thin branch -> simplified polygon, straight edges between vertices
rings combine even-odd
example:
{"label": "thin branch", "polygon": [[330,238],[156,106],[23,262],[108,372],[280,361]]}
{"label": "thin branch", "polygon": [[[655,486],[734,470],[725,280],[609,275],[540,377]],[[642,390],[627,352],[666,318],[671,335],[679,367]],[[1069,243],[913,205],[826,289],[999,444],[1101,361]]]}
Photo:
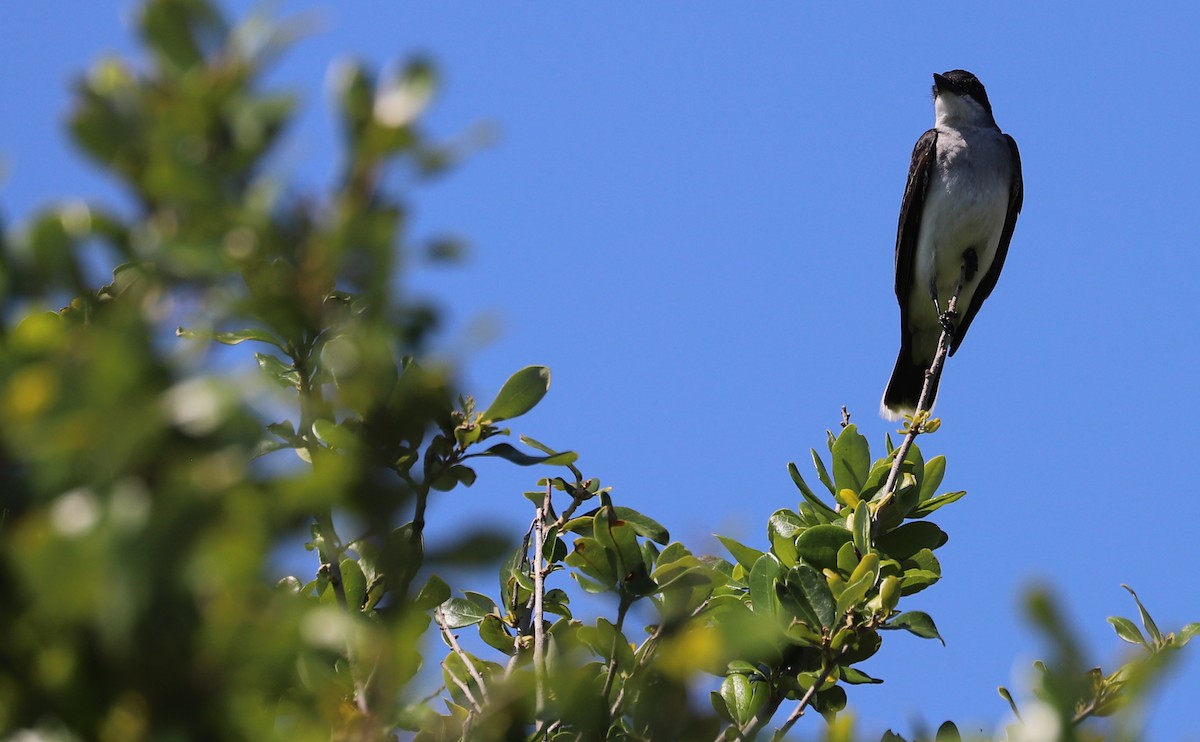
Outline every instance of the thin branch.
{"label": "thin branch", "polygon": [[611,691],[617,671],[617,648],[621,638],[625,618],[632,601],[623,595],[618,608],[618,613],[610,659],[609,668],[601,695],[601,699],[607,699]]}
{"label": "thin branch", "polygon": [[[929,414],[933,401],[933,392],[941,375],[953,337],[944,325],[932,364],[925,374],[925,379],[912,424],[908,426],[906,435],[900,446],[894,453],[893,463],[883,489],[884,495],[880,500],[873,519],[873,526],[877,525],[881,515],[894,499],[904,461],[917,436],[925,431],[925,419],[921,413]],[[958,298],[965,279],[966,267],[965,265],[954,294],[947,305],[945,316],[955,318]]]}
{"label": "thin branch", "polygon": [[465,665],[472,678],[478,686],[484,702],[489,702],[486,684],[469,656],[461,647],[456,638],[449,628],[440,607],[434,610],[435,619],[453,652],[458,655]]}
{"label": "thin branch", "polygon": [[572,501],[555,522],[554,526],[560,528],[572,517],[576,509],[585,501],[591,497],[591,495],[584,486],[582,482],[577,482],[572,494]]}
{"label": "thin branch", "polygon": [[465,697],[470,703],[476,712],[482,712],[482,707],[471,691],[469,684],[457,677],[453,672],[447,673],[454,683],[463,693]]}
{"label": "thin branch", "polygon": [[551,507],[552,486],[548,481],[542,505],[538,510],[534,531],[534,550],[532,564],[534,581],[533,610],[531,619],[534,635],[533,660],[534,664],[536,700],[536,718],[541,719],[544,714],[546,705],[546,682],[544,608],[545,584],[544,552],[547,533],[546,519]]}
{"label": "thin branch", "polygon": [[814,698],[817,691],[829,677],[835,665],[833,662],[827,662],[824,667],[821,674],[800,700],[795,708],[782,726],[778,728],[772,738],[772,742],[778,742],[783,739],[792,726],[798,721]]}
{"label": "thin branch", "polygon": [[[662,635],[667,624],[666,622],[660,622],[654,631],[635,652],[642,654],[630,674],[636,674],[647,665],[653,653],[655,646]],[[615,719],[620,711],[628,684],[623,684],[610,708],[609,717]],[[687,620],[696,619],[708,606],[711,599],[706,599],[690,614]]]}

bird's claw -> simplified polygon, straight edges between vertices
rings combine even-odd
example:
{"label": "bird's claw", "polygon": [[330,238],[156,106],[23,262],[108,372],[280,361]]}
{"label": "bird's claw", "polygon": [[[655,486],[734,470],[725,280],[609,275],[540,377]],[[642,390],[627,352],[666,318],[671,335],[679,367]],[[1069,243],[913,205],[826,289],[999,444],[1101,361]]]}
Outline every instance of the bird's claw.
{"label": "bird's claw", "polygon": [[956,328],[957,313],[951,311],[939,312],[938,319],[939,323],[943,331],[950,336],[954,335]]}

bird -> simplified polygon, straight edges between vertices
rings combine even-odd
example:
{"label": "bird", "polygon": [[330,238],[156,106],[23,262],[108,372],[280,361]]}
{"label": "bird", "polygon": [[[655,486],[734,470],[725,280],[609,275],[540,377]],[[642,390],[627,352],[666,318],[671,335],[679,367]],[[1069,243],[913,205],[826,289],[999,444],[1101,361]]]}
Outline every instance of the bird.
{"label": "bird", "polygon": [[[881,401],[881,415],[890,421],[915,412],[943,330],[950,333],[949,356],[956,352],[984,301],[991,295],[1003,267],[1023,201],[1024,190],[1020,154],[1015,140],[998,127],[984,86],[973,73],[960,69],[933,75],[935,125],[919,138],[913,150],[899,218],[895,251],[895,290],[900,309],[901,343],[897,361]],[[940,378],[934,378],[928,408],[932,408]],[[954,294],[958,294],[953,316],[946,309]]]}

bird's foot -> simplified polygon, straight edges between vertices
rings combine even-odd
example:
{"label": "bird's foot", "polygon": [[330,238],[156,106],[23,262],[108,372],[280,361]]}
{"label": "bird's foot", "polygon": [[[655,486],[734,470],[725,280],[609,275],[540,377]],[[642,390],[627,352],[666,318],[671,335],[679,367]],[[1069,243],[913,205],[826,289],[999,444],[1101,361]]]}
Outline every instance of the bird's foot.
{"label": "bird's foot", "polygon": [[939,323],[943,331],[947,334],[953,337],[955,333],[957,323],[958,313],[952,310],[948,310],[939,313],[938,318]]}

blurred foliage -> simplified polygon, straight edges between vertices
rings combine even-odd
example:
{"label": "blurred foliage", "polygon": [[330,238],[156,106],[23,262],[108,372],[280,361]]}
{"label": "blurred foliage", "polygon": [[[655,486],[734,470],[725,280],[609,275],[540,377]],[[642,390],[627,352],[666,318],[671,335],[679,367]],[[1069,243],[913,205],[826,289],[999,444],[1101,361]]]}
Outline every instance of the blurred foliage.
{"label": "blurred foliage", "polygon": [[[731,558],[694,554],[655,519],[621,504],[565,452],[500,426],[533,410],[550,388],[550,372],[535,365],[514,372],[485,407],[459,390],[453,369],[431,361],[425,349],[438,312],[404,292],[404,272],[417,254],[454,255],[447,242],[418,247],[406,233],[408,202],[384,185],[391,170],[432,178],[458,158],[421,129],[420,116],[437,88],[434,68],[419,59],[382,78],[361,64],[344,65],[337,76],[337,114],[343,132],[340,173],[323,193],[293,193],[267,176],[269,159],[298,109],[293,96],[264,89],[263,76],[290,40],[286,27],[256,18],[232,25],[207,0],[149,0],[138,15],[146,64],[103,59],[79,82],[69,127],[78,146],[122,185],[132,205],[124,210],[77,204],[49,208],[3,234],[0,249],[0,596],[0,734],[88,740],[333,739],[752,739],[785,712],[773,735],[781,739],[809,709],[823,716],[828,740],[855,740],[848,688],[882,682],[861,668],[892,630],[942,640],[932,617],[900,605],[941,578],[937,549],[949,538],[929,517],[965,493],[939,491],[947,462],[908,448],[893,492],[884,490],[896,453],[890,441],[878,459],[853,423],[827,435],[828,457],[811,451],[818,488],[788,465],[801,502],[770,516],[762,549],[718,536]],[[1048,597],[1036,593],[1030,605],[1056,656],[1040,667],[1034,695],[1066,738],[1141,697],[1168,657],[1198,630],[1161,633],[1139,602],[1142,630],[1126,618],[1110,618],[1120,637],[1146,652],[1109,675],[1087,669]],[[458,541],[426,550],[427,502],[473,484],[480,457],[551,469],[526,496],[532,520],[525,536],[496,533],[465,515],[450,527]],[[501,562],[494,594],[454,590],[438,571]],[[271,554],[304,541],[314,568],[273,585]],[[580,616],[571,601],[585,593],[611,607],[608,616]],[[214,348],[255,349],[234,368]],[[949,721],[935,739],[959,738]]]}

